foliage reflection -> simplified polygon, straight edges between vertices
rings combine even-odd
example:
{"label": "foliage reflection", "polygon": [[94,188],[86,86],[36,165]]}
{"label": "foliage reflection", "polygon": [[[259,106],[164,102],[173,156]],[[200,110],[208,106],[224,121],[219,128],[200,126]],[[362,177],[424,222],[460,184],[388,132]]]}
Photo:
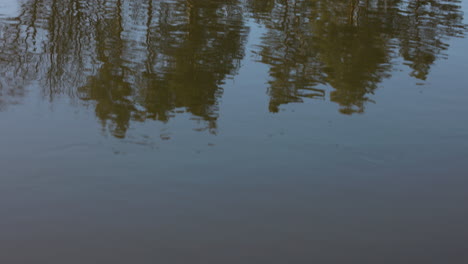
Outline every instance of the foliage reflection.
{"label": "foliage reflection", "polygon": [[269,66],[269,80],[270,112],[277,112],[282,104],[301,102],[306,98],[327,98],[328,87],[332,87],[328,100],[339,104],[341,114],[364,113],[366,103],[383,79],[390,77],[398,61],[404,61],[414,79],[425,80],[437,59],[445,56],[449,37],[463,37],[465,29],[459,0],[428,0],[422,1],[386,0],[180,0],[155,1],[151,0],[22,0],[17,16],[0,19],[0,107],[19,102],[31,84],[42,88],[41,94],[51,101],[60,96],[71,97],[84,104],[94,107],[96,116],[115,137],[124,138],[132,122],[143,122],[150,119],[166,122],[177,113],[188,112],[211,132],[216,133],[219,100],[224,82],[238,72],[245,53],[249,19],[266,27],[260,44],[254,48],[261,62]]}

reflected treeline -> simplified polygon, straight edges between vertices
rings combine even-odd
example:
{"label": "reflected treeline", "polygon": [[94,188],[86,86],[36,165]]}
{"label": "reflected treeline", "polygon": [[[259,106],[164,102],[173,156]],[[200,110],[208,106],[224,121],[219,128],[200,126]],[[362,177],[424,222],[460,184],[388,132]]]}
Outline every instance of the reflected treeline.
{"label": "reflected treeline", "polygon": [[150,119],[166,121],[176,112],[189,112],[212,132],[216,130],[218,99],[222,92],[221,86],[226,78],[235,74],[244,55],[246,38],[248,33],[239,0],[179,0],[163,1],[141,0],[30,0],[22,2],[20,15],[9,23],[2,22],[0,45],[2,49],[0,56],[2,86],[14,91],[21,91],[27,83],[38,82],[44,89],[43,93],[51,99],[62,94],[78,98],[94,106],[97,117],[117,137],[124,137],[131,122]]}
{"label": "reflected treeline", "polygon": [[177,113],[188,112],[203,124],[205,128],[215,133],[218,114],[218,103],[224,81],[235,75],[244,56],[247,36],[246,14],[266,28],[257,50],[261,61],[269,66],[270,111],[277,112],[280,105],[314,97],[323,98],[327,97],[325,87],[331,85],[330,100],[339,104],[341,112],[347,114],[363,112],[369,97],[383,79],[389,77],[397,61],[404,61],[415,78],[425,80],[433,63],[445,54],[449,37],[463,36],[465,30],[459,1],[453,0],[439,1],[365,0],[110,0],[25,0],[20,2],[17,16],[0,20],[0,107],[19,101],[30,85],[42,88],[41,93],[50,100],[62,95],[73,98],[94,108],[96,115],[102,123],[115,137],[125,137],[127,130],[132,122],[151,120],[167,121]]}
{"label": "reflected treeline", "polygon": [[325,84],[334,88],[330,95],[330,100],[339,104],[341,112],[347,114],[363,112],[365,104],[382,79],[389,77],[398,58],[402,58],[411,70],[411,76],[421,80],[426,80],[430,68],[437,58],[443,56],[448,46],[447,41],[449,37],[460,36],[464,33],[463,16],[459,0],[440,1],[436,0],[332,0],[249,0],[248,6],[254,19],[266,27],[266,32],[262,39],[258,52],[262,62],[270,65],[270,111],[276,112],[281,104],[300,102],[307,97],[326,97]]}

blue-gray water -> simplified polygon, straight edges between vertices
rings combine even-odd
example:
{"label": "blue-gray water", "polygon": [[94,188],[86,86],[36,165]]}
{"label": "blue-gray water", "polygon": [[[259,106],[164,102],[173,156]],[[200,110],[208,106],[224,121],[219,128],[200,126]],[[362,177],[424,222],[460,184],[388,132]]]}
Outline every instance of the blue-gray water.
{"label": "blue-gray water", "polygon": [[158,263],[324,263],[468,264],[468,53],[466,1],[346,0],[91,0],[0,0],[0,264]]}

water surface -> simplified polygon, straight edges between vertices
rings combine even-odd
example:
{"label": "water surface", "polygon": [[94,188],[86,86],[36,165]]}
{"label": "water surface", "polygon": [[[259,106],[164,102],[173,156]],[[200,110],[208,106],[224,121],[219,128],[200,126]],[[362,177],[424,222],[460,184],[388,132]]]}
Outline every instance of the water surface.
{"label": "water surface", "polygon": [[0,263],[393,263],[468,263],[468,163],[468,78],[467,3],[461,1],[345,0],[0,0]]}

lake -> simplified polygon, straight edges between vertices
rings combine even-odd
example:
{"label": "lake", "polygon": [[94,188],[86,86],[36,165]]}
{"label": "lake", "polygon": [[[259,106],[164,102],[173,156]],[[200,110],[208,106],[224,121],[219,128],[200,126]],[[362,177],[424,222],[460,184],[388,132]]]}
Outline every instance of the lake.
{"label": "lake", "polygon": [[468,2],[455,0],[87,0],[0,0],[0,262],[9,264],[196,263],[331,263],[468,264],[468,38]]}

